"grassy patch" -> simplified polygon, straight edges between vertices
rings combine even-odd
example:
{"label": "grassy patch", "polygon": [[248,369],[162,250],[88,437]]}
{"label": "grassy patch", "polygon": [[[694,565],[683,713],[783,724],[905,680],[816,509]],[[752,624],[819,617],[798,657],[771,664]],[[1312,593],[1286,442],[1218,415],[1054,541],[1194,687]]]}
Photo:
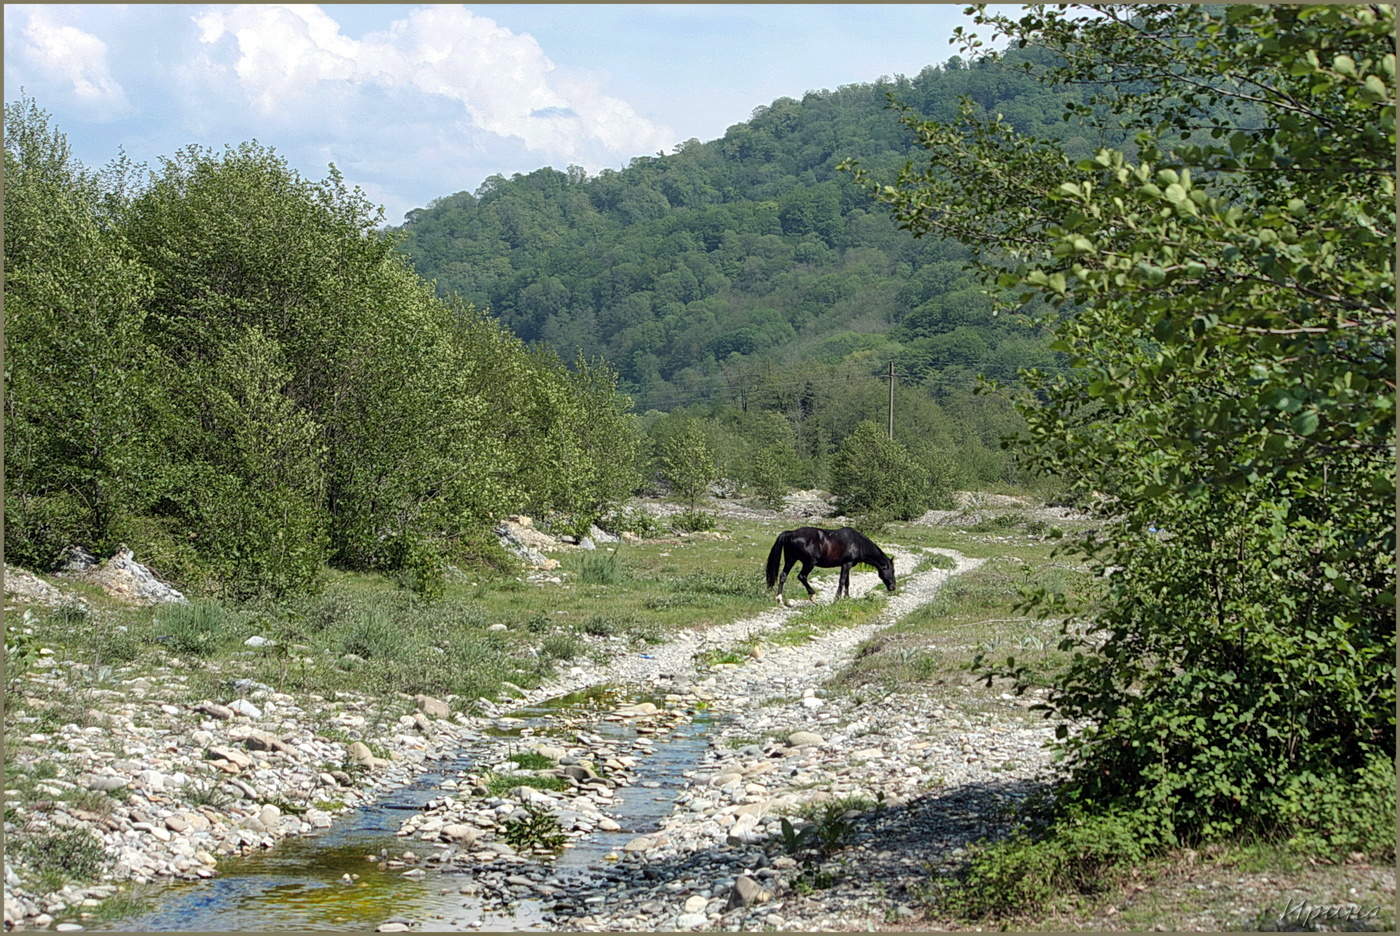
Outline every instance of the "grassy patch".
{"label": "grassy patch", "polygon": [[1017,610],[1023,588],[1044,587],[1072,594],[1086,593],[1093,585],[1088,576],[1043,558],[1026,560],[1013,556],[989,560],[978,568],[948,580],[933,600],[859,646],[855,660],[833,678],[832,686],[849,690],[868,685],[891,688],[912,684],[966,683],[967,669],[979,653],[991,655],[1014,653],[1018,659],[1049,675],[1062,660],[1057,645],[1059,634],[1056,622],[1031,620]]}
{"label": "grassy patch", "polygon": [[543,775],[527,773],[492,773],[485,778],[485,784],[491,796],[502,797],[517,787],[524,786],[546,791],[561,791],[567,788],[567,784],[563,778],[551,775]]}
{"label": "grassy patch", "polygon": [[37,876],[39,887],[44,891],[58,890],[69,882],[88,882],[98,879],[113,861],[105,852],[101,839],[88,827],[82,826],[43,833],[16,835],[9,845]]}
{"label": "grassy patch", "polygon": [[512,753],[508,759],[522,770],[542,770],[552,768],[555,763],[552,759],[536,751]]}

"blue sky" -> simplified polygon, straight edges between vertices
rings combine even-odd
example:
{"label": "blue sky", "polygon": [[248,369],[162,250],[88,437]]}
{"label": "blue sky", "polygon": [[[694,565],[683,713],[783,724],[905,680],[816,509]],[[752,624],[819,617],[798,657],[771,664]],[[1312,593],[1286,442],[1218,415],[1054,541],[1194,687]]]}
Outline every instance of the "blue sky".
{"label": "blue sky", "polygon": [[51,113],[83,162],[99,167],[121,150],[149,164],[191,142],[216,147],[253,138],[273,146],[301,173],[320,179],[331,162],[385,209],[390,224],[436,197],[476,188],[486,176],[577,164],[595,172],[694,138],[710,140],[776,97],[918,71],[955,53],[948,36],[967,19],[958,5],[584,5],[6,5],[4,63],[7,101],[23,90]]}

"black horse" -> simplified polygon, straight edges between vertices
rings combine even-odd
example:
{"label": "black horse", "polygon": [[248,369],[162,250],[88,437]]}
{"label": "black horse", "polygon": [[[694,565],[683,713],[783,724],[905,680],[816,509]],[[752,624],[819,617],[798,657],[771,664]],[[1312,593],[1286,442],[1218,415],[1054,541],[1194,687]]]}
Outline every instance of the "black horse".
{"label": "black horse", "polygon": [[[874,567],[883,583],[890,592],[895,590],[894,562],[867,537],[851,527],[829,530],[809,527],[780,532],[769,554],[766,568],[767,584],[770,589],[776,583],[779,604],[785,604],[782,592],[787,577],[794,563],[801,562],[798,578],[812,598],[816,592],[807,579],[813,566],[841,568],[836,597],[849,596],[849,575],[851,567],[858,563],[865,563]],[[780,560],[783,568],[779,576]]]}

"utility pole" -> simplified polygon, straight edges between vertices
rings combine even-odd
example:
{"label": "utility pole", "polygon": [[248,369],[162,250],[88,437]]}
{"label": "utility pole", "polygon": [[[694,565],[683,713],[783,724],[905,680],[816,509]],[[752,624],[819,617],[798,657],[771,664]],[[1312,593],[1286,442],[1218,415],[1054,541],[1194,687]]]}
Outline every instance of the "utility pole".
{"label": "utility pole", "polygon": [[889,393],[888,416],[888,438],[893,441],[894,435],[894,409],[895,387],[895,361],[889,362]]}

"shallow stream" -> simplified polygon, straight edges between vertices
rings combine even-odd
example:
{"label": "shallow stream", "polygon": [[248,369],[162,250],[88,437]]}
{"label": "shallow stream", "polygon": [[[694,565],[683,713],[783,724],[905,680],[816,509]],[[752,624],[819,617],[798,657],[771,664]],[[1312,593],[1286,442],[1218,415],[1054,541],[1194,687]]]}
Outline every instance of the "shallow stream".
{"label": "shallow stream", "polygon": [[[227,931],[366,930],[390,920],[413,922],[416,929],[443,931],[544,929],[542,900],[521,899],[506,913],[484,909],[480,899],[460,891],[471,888],[473,873],[470,867],[417,863],[426,873],[421,877],[404,877],[407,866],[384,868],[366,856],[400,858],[406,850],[425,857],[443,847],[395,834],[408,813],[445,794],[439,783],[473,768],[479,753],[468,749],[455,758],[439,761],[408,785],[389,791],[376,802],[349,812],[323,833],[287,839],[273,848],[220,862],[216,878],[167,883],[147,893],[156,906],[144,914],[94,929],[122,931]],[[619,832],[596,831],[576,840],[553,863],[559,877],[607,864],[607,857],[633,838],[656,829],[685,783],[684,772],[698,765],[714,720],[701,713],[664,735],[650,735],[655,753],[638,757],[633,784],[616,790],[616,799],[608,811],[621,827]],[[596,700],[596,694],[576,694],[515,711],[511,727],[490,734],[548,733],[557,717],[570,708]],[[639,736],[624,722],[599,721],[589,729],[603,737],[631,740]],[[345,884],[346,874],[359,876]]]}

